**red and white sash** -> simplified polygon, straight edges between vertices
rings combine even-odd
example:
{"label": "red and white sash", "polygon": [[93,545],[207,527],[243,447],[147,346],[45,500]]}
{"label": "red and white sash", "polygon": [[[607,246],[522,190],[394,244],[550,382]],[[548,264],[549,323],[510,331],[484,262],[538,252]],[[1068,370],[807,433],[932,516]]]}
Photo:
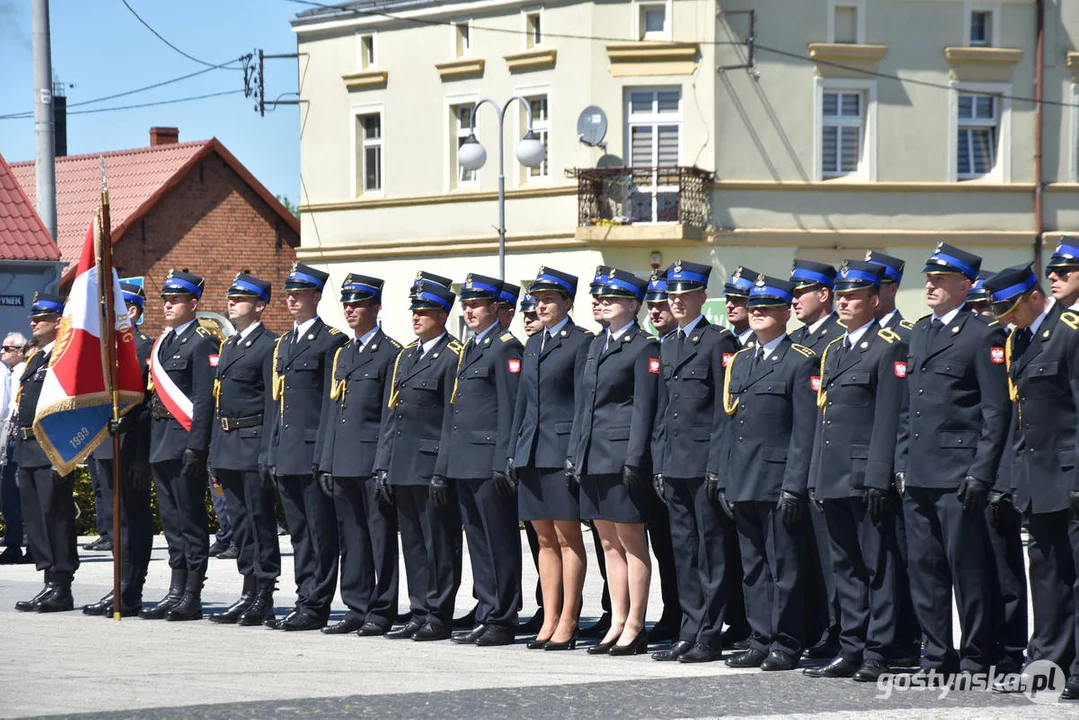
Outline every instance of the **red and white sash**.
{"label": "red and white sash", "polygon": [[150,371],[155,391],[171,415],[185,430],[190,431],[192,422],[193,406],[191,399],[185,395],[167,373],[161,368],[159,355],[161,342],[166,335],[162,335],[155,341],[150,360]]}

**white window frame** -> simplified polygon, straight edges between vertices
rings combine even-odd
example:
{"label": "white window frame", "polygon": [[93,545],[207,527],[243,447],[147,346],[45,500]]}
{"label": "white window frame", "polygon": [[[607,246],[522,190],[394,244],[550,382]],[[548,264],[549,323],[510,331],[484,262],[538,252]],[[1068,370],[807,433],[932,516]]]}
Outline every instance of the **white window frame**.
{"label": "white window frame", "polygon": [[[378,67],[378,45],[375,31],[359,31],[356,33],[357,51],[357,61],[356,66],[361,72],[370,69],[374,69]],[[372,57],[370,62],[366,62],[364,42],[366,38],[371,38]]]}
{"label": "white window frame", "polygon": [[[522,39],[522,50],[526,50],[540,49],[545,47],[545,31],[546,27],[543,6],[536,7],[524,8],[521,13],[522,19],[523,34]],[[539,42],[534,42],[532,30],[530,26],[529,17],[534,15],[539,17],[540,35]]]}
{"label": "white window frame", "polygon": [[[964,25],[961,36],[966,47],[1001,47],[1001,34],[1002,2],[986,2],[982,0],[965,0],[963,16]],[[974,46],[971,41],[972,17],[973,12],[985,12],[990,13],[990,35],[987,45]]]}
{"label": "white window frame", "polygon": [[[472,18],[465,20],[452,22],[450,25],[451,33],[451,57],[458,58],[465,58],[473,56],[474,41],[475,40],[472,26]],[[467,27],[468,46],[459,52],[458,49],[458,41],[459,31],[462,26]]]}
{"label": "white window frame", "polygon": [[[878,135],[877,130],[877,84],[875,80],[859,79],[824,78],[816,77],[815,82],[813,121],[814,125],[814,176],[817,180],[833,182],[877,182]],[[862,135],[862,158],[857,172],[825,177],[823,167],[823,97],[826,92],[861,92],[863,96],[863,109],[864,125]]]}
{"label": "white window frame", "polygon": [[1071,86],[1072,107],[1071,110],[1071,129],[1069,147],[1070,147],[1069,180],[1074,183],[1079,182],[1079,81],[1074,81]]}
{"label": "white window frame", "polygon": [[866,44],[866,0],[829,0],[828,4],[827,27],[827,43],[836,43],[836,36],[835,19],[837,7],[855,7],[857,15],[856,20],[856,44]]}
{"label": "white window frame", "polygon": [[[350,140],[351,159],[350,164],[350,196],[354,198],[361,197],[384,197],[386,185],[386,167],[385,120],[384,103],[351,106],[349,110],[351,123]],[[381,187],[377,190],[365,190],[362,185],[363,168],[357,165],[358,151],[362,146],[363,141],[358,135],[359,116],[378,115],[380,119],[380,173]]]}
{"label": "white window frame", "polygon": [[[446,140],[444,152],[443,192],[448,193],[457,190],[473,191],[479,188],[479,176],[483,169],[477,170],[475,180],[460,182],[460,170],[457,160],[458,118],[455,110],[456,106],[470,104],[475,105],[479,103],[480,97],[477,93],[451,95],[445,97],[444,116],[449,124],[444,127],[444,136]],[[476,135],[480,138],[479,128],[477,122]],[[488,148],[489,158],[491,150]]]}
{"label": "white window frame", "polygon": [[[672,21],[673,0],[634,0],[631,4],[633,13],[632,22],[633,33],[632,37],[639,41],[670,41],[672,37]],[[663,33],[647,38],[643,37],[643,29],[641,25],[641,16],[645,6],[663,6],[665,14],[665,27]]]}
{"label": "white window frame", "polygon": [[[951,82],[948,100],[948,148],[947,159],[948,181],[953,182],[1002,184],[1011,183],[1012,106],[1010,98],[1013,87],[1008,83],[971,83]],[[989,94],[997,96],[997,150],[993,171],[983,176],[969,178],[959,178],[957,157],[959,124],[958,111],[958,102],[960,94]]]}
{"label": "white window frame", "polygon": [[[542,96],[546,96],[547,106],[547,115],[545,132],[547,132],[547,174],[540,176],[532,176],[529,168],[521,164],[516,158],[516,142],[513,147],[514,163],[517,170],[514,174],[518,185],[550,184],[553,178],[553,161],[554,155],[551,143],[551,132],[553,128],[551,121],[552,93],[551,86],[546,84],[514,88],[513,94],[528,100]],[[526,123],[527,114],[522,106],[518,103],[514,103],[512,107],[516,112],[515,117],[515,138],[521,138],[527,130]]]}
{"label": "white window frame", "polygon": [[[647,125],[657,128],[662,125],[678,125],[678,146],[676,166],[682,166],[683,149],[685,130],[685,112],[684,105],[686,98],[685,88],[680,85],[666,85],[664,86],[626,86],[623,90],[623,113],[624,157],[629,168],[632,157],[632,127],[636,125]],[[654,103],[658,103],[658,92],[677,90],[679,94],[679,108],[677,113],[659,113],[658,110],[648,115],[643,114],[633,115],[631,111],[631,98],[634,93],[647,92],[657,94]],[[658,194],[679,191],[678,186],[661,186],[653,173],[653,185],[641,189],[652,194],[652,218],[658,217]],[[637,225],[656,224],[673,224],[677,222],[658,221],[652,222],[633,221]],[[656,137],[656,148],[658,153],[658,131]],[[657,158],[652,167],[658,164]]]}

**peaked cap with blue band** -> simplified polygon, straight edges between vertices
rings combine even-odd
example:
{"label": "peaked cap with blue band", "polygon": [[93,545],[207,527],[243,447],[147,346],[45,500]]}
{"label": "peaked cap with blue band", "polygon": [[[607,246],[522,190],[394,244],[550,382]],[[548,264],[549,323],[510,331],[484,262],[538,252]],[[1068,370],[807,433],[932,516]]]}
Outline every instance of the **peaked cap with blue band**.
{"label": "peaked cap with blue band", "polygon": [[752,287],[756,278],[760,276],[758,272],[749,268],[739,265],[724,286],[725,295],[729,297],[748,298]]}
{"label": "peaked cap with blue band", "polygon": [[160,295],[164,297],[168,295],[183,294],[190,294],[196,299],[201,298],[204,287],[204,279],[187,271],[171,269],[168,274],[163,285]]}
{"label": "peaked cap with blue band", "polygon": [[460,300],[484,299],[499,300],[503,286],[503,282],[495,278],[474,273],[469,273],[461,289],[459,297]]}
{"label": "peaked cap with blue band", "polygon": [[424,271],[418,271],[416,277],[410,290],[410,296],[414,293],[420,284],[423,283],[438,285],[446,289],[450,288],[452,284],[452,279]]}
{"label": "peaked cap with blue band", "polygon": [[1037,285],[1038,279],[1033,270],[1031,264],[1024,264],[1007,268],[991,276],[984,281],[984,289],[988,292],[994,315],[999,318],[1005,315],[1012,310],[1023,296]]}
{"label": "peaked cap with blue band", "polygon": [[612,268],[609,272],[601,289],[595,293],[595,297],[618,297],[635,299],[643,302],[649,283],[633,274],[623,270]]}
{"label": "peaked cap with blue band", "polygon": [[522,289],[518,285],[504,281],[502,281],[502,289],[499,295],[499,302],[511,309],[515,308]]}
{"label": "peaked cap with blue band", "polygon": [[1055,268],[1074,267],[1079,265],[1079,240],[1064,235],[1049,260],[1046,266],[1046,273],[1048,276],[1049,271]]}
{"label": "peaked cap with blue band", "polygon": [[120,284],[123,300],[128,304],[132,304],[137,306],[142,309],[145,304],[145,291],[143,286],[135,283],[121,281]]}
{"label": "peaked cap with blue band", "polygon": [[266,303],[270,302],[272,291],[271,283],[259,279],[247,273],[237,273],[226,294],[227,297],[251,297],[260,299]]}
{"label": "peaked cap with blue band", "polygon": [[521,298],[520,309],[520,313],[532,313],[536,312],[536,302],[534,296],[530,294],[526,294]]}
{"label": "peaked cap with blue band", "polygon": [[810,287],[814,285],[820,285],[830,290],[833,289],[837,272],[835,268],[829,264],[803,259],[795,259],[793,265],[790,279],[794,284],[795,289],[800,289]]}
{"label": "peaked cap with blue band", "polygon": [[985,280],[995,274],[985,270],[980,270],[977,278],[972,284],[971,289],[967,297],[966,302],[968,305],[972,303],[990,303],[990,296],[984,285]]}
{"label": "peaked cap with blue band", "polygon": [[793,282],[770,276],[760,275],[751,289],[746,307],[788,306],[793,302],[796,286]]}
{"label": "peaked cap with blue band", "polygon": [[319,270],[303,263],[294,263],[292,268],[284,284],[284,290],[311,290],[322,291],[329,276],[328,273]]}
{"label": "peaked cap with blue band", "polygon": [[922,270],[923,273],[941,273],[962,274],[973,282],[977,279],[981,264],[982,258],[974,254],[965,251],[943,242],[938,242],[934,251],[927,260]]}
{"label": "peaked cap with blue band", "polygon": [[529,288],[529,293],[534,295],[538,291],[558,291],[573,297],[576,293],[578,277],[544,266],[540,266],[535,280]]}
{"label": "peaked cap with blue band", "polygon": [[437,283],[422,281],[416,285],[411,296],[412,300],[410,306],[410,310],[436,309],[449,313],[456,298],[455,293]]}
{"label": "peaked cap with blue band", "polygon": [[610,272],[613,268],[610,266],[600,265],[596,267],[594,276],[589,286],[589,294],[596,297],[599,292],[604,286]]}
{"label": "peaked cap with blue band", "polygon": [[52,314],[62,314],[64,310],[65,299],[58,295],[36,292],[35,293],[31,304],[29,316],[34,317],[42,316]]}
{"label": "peaked cap with blue band", "polygon": [[832,290],[836,293],[853,291],[871,287],[879,288],[884,281],[886,270],[883,265],[862,261],[844,260],[838,273]]}
{"label": "peaked cap with blue band", "polygon": [[707,288],[712,266],[686,261],[680,259],[673,262],[666,270],[668,295],[686,293]]}
{"label": "peaked cap with blue band", "polygon": [[340,301],[343,303],[358,302],[370,299],[380,302],[384,283],[383,279],[355,273],[349,273],[342,284]]}
{"label": "peaked cap with blue band", "polygon": [[900,283],[902,279],[905,267],[905,263],[902,259],[873,250],[867,250],[865,254],[864,260],[870,263],[880,265],[885,268],[884,283]]}
{"label": "peaked cap with blue band", "polygon": [[659,273],[653,273],[649,281],[645,297],[645,302],[664,302],[668,300],[666,276],[666,271]]}

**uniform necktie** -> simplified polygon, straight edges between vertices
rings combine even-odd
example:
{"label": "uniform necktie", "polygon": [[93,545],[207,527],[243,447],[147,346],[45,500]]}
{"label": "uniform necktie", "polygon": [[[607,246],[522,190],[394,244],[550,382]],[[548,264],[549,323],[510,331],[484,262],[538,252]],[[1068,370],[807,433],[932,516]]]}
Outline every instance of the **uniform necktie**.
{"label": "uniform necktie", "polygon": [[932,352],[937,343],[944,325],[943,321],[941,319],[934,317],[931,321],[930,328],[926,338],[926,348],[927,352]]}
{"label": "uniform necktie", "polygon": [[759,346],[755,351],[753,357],[753,361],[751,367],[751,372],[755,370],[761,363],[764,359],[764,350],[763,346]]}
{"label": "uniform necktie", "polygon": [[162,344],[163,349],[166,353],[168,351],[175,340],[176,336],[176,332],[174,329],[170,329],[167,334]]}
{"label": "uniform necktie", "polygon": [[542,333],[541,342],[541,354],[544,350],[547,341],[549,336],[549,332],[545,329]]}
{"label": "uniform necktie", "polygon": [[677,345],[680,355],[685,345],[686,334],[684,330],[680,328],[677,332]]}
{"label": "uniform necktie", "polygon": [[1013,347],[1013,360],[1022,356],[1032,343],[1033,338],[1033,334],[1030,328],[1022,328],[1014,330],[1017,335]]}
{"label": "uniform necktie", "polygon": [[603,353],[608,352],[611,344],[612,336],[609,330],[606,334],[606,337],[603,349]]}

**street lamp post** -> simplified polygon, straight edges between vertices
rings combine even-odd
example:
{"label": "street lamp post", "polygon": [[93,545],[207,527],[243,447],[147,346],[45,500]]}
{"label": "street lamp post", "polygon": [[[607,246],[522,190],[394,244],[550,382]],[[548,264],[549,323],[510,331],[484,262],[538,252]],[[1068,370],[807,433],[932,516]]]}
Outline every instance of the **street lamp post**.
{"label": "street lamp post", "polygon": [[483,99],[476,104],[471,114],[470,133],[467,139],[458,149],[458,163],[465,170],[476,171],[486,163],[487,152],[475,136],[475,124],[477,111],[481,105],[489,104],[498,116],[499,166],[498,187],[499,279],[505,279],[505,187],[504,164],[504,121],[510,105],[515,101],[521,102],[527,112],[527,131],[517,146],[516,157],[526,167],[538,167],[542,162],[545,155],[544,145],[535,135],[532,128],[532,113],[528,101],[519,96],[513,96],[501,107],[492,99]]}

